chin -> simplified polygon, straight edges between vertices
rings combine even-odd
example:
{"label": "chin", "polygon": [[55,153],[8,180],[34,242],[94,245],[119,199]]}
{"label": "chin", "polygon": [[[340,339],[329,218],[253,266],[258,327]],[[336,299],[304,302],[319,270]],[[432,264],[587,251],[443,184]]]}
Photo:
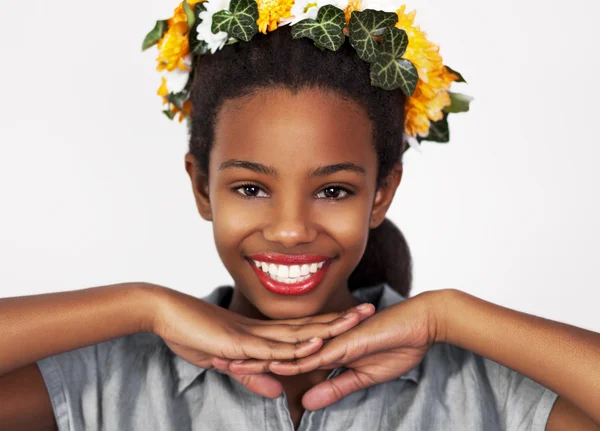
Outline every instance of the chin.
{"label": "chin", "polygon": [[323,307],[323,304],[315,298],[307,299],[303,299],[302,296],[288,297],[283,298],[277,294],[278,298],[265,298],[254,303],[255,307],[265,316],[273,320],[278,320],[302,318],[318,314]]}

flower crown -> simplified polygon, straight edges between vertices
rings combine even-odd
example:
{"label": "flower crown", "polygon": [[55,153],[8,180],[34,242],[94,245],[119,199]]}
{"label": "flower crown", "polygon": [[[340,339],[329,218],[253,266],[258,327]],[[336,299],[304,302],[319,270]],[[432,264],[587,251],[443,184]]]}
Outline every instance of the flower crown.
{"label": "flower crown", "polygon": [[444,65],[438,46],[429,41],[419,27],[414,25],[415,11],[406,14],[404,5],[398,7],[393,0],[184,0],[175,9],[172,18],[159,20],[143,41],[142,51],[156,44],[159,52],[157,70],[162,73],[162,81],[157,93],[168,107],[162,112],[172,120],[177,114],[179,122],[190,117],[192,108],[188,82],[194,57],[216,52],[225,45],[241,41],[248,42],[255,34],[271,32],[284,25],[292,25],[292,39],[310,38],[319,49],[339,50],[347,37],[360,58],[370,64],[371,85],[388,90],[400,89],[407,97],[405,112],[406,137],[410,146],[419,149],[420,141],[449,142],[448,114],[468,111],[471,97],[448,90],[453,82],[466,82],[461,74]]}

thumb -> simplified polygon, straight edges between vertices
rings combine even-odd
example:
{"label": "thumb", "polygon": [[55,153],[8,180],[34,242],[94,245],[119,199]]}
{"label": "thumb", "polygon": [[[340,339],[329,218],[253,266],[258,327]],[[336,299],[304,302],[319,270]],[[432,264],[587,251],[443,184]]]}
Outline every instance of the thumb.
{"label": "thumb", "polygon": [[352,369],[350,369],[333,378],[325,381],[315,386],[305,393],[302,399],[303,406],[308,410],[317,410],[330,405],[356,391],[373,385],[378,383],[365,375],[361,374]]}

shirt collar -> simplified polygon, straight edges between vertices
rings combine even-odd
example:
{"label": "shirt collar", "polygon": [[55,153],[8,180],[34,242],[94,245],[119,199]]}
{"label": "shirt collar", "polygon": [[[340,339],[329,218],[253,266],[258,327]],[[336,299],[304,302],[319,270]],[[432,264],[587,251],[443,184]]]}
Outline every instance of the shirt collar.
{"label": "shirt collar", "polygon": [[[387,284],[383,283],[378,285],[356,289],[351,294],[361,302],[369,302],[375,305],[377,312],[406,299]],[[200,376],[208,370],[192,364],[171,352],[172,357],[171,362],[177,379],[176,388],[175,387],[177,397]],[[228,286],[219,286],[210,294],[202,299],[210,303],[217,304],[221,306],[225,306],[231,296],[234,287]],[[422,363],[419,363],[417,366],[398,378],[402,380],[410,380],[417,384],[420,380]],[[339,374],[339,372],[332,372],[330,376]]]}

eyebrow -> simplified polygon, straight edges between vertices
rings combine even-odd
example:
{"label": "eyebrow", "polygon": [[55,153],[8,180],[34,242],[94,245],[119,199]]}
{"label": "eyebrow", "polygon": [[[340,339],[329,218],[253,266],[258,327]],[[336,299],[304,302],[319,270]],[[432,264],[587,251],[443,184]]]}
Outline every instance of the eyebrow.
{"label": "eyebrow", "polygon": [[[224,162],[219,166],[219,170],[224,170],[230,168],[241,168],[250,170],[254,172],[260,173],[275,177],[279,177],[277,170],[272,167],[256,162],[235,159],[231,159]],[[365,168],[351,162],[340,163],[318,167],[309,174],[308,177],[325,177],[341,171],[348,171],[357,173],[363,175],[365,174]]]}
{"label": "eyebrow", "polygon": [[241,160],[235,159],[231,159],[224,162],[219,166],[219,170],[224,170],[230,168],[241,168],[268,175],[275,177],[278,177],[277,171],[275,169],[260,163]]}

